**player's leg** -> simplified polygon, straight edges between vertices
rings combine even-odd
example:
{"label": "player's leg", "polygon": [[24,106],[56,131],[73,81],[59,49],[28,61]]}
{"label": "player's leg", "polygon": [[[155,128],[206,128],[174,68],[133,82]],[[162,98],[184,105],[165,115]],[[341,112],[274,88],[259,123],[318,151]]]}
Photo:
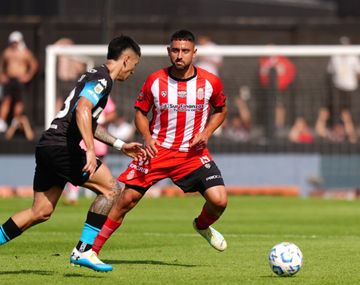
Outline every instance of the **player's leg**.
{"label": "player's leg", "polygon": [[91,178],[90,178],[82,185],[98,194],[88,211],[86,220],[78,243],[71,253],[70,263],[78,265],[85,266],[98,271],[108,271],[112,269],[110,266],[104,264],[91,252],[89,252],[97,235],[105,222],[108,214],[114,202],[121,192],[121,187],[117,180],[112,175],[109,168],[105,164],[101,164]]}
{"label": "player's leg", "polygon": [[32,207],[19,212],[15,214],[6,221],[0,228],[0,245],[8,242],[18,236],[27,229],[36,224],[47,221],[50,217],[53,212],[60,197],[63,189],[59,186],[52,186],[48,191],[42,192],[38,192],[34,191],[33,203]]}
{"label": "player's leg", "polygon": [[[87,220],[79,243],[72,253],[70,259],[70,263],[76,265],[84,266],[94,270],[104,272],[112,270],[112,265],[104,264],[97,256],[104,244],[121,224],[127,212],[129,212],[144,195],[134,190],[126,187],[116,201],[100,231],[99,228],[91,227],[88,223],[95,220],[95,214],[89,211]],[[87,248],[88,244],[92,244],[92,249]],[[87,245],[84,247],[80,246],[83,244]],[[100,205],[96,205],[97,208]]]}
{"label": "player's leg", "polygon": [[125,216],[130,210],[134,208],[143,196],[143,193],[133,189],[128,186],[126,186],[112,208],[104,225],[95,240],[92,249],[98,254],[106,242],[110,237],[122,223]]}
{"label": "player's leg", "polygon": [[201,212],[198,217],[194,220],[193,225],[195,230],[200,234],[208,241],[211,246],[220,251],[224,251],[227,247],[226,241],[220,232],[214,229],[211,225],[215,223],[220,217],[226,208],[227,204],[227,194],[224,185],[218,185],[209,188],[205,191],[203,195],[206,200]]}
{"label": "player's leg", "polygon": [[[220,251],[225,250],[227,246],[226,242],[222,235],[210,226],[218,220],[226,208],[227,204],[227,194],[224,186],[224,182],[220,171],[214,161],[209,161],[184,177],[175,181],[175,184],[179,186],[184,192],[192,192],[197,191],[202,194],[206,201],[199,216],[193,221],[194,229],[206,239],[212,247]],[[196,157],[187,160],[188,165],[195,165],[198,163]]]}

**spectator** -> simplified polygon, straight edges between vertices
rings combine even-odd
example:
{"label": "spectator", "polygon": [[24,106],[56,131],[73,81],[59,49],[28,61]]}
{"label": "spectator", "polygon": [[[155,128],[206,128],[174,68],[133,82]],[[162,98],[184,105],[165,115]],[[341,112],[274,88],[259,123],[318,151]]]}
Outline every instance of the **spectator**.
{"label": "spectator", "polygon": [[[89,58],[84,56],[80,56],[60,55],[57,62],[57,76],[58,82],[57,87],[56,112],[60,110],[65,99],[69,94],[69,90],[72,90],[75,82],[79,77],[85,70],[93,67],[95,63]],[[69,38],[61,38],[53,44],[55,45],[64,46],[69,46],[74,45],[74,41]]]}
{"label": "spectator", "polygon": [[230,121],[226,121],[223,131],[223,136],[237,142],[248,142],[251,138],[251,132],[252,120],[250,110],[247,103],[250,97],[250,89],[246,86],[242,86],[239,91],[239,95],[235,98],[234,103],[237,109],[237,114],[231,117]]}
{"label": "spectator", "polygon": [[135,133],[136,129],[134,125],[133,124],[126,121],[125,117],[121,116],[118,116],[116,120],[109,124],[108,129],[109,133],[113,135],[114,136],[116,136],[122,140],[130,140],[134,138]]}
{"label": "spectator", "polygon": [[286,110],[285,102],[292,98],[287,98],[290,91],[290,86],[294,83],[296,74],[296,67],[289,58],[279,55],[272,55],[274,56],[261,57],[259,61],[259,79],[261,88],[263,92],[261,100],[263,104],[261,107],[262,122],[264,126],[266,138],[272,138],[275,133],[280,134],[285,130]]}
{"label": "spectator", "polygon": [[5,132],[7,128],[8,123],[12,121],[13,118],[19,122],[23,121],[24,111],[24,105],[22,97],[26,91],[27,84],[31,81],[38,69],[38,63],[33,54],[26,46],[22,33],[18,31],[15,31],[10,34],[8,39],[9,45],[3,52],[0,59],[0,83],[4,84],[4,88],[3,93],[4,95],[0,109],[0,132]]}
{"label": "spectator", "polygon": [[10,125],[6,131],[5,134],[5,138],[8,140],[12,139],[14,136],[18,131],[24,133],[25,136],[27,140],[32,141],[34,140],[34,132],[29,121],[28,117],[24,114],[14,117],[13,118]]}
{"label": "spectator", "polygon": [[289,133],[288,137],[290,141],[294,143],[305,144],[313,143],[314,141],[314,136],[308,125],[307,120],[303,117],[298,117],[295,121],[295,122]]}
{"label": "spectator", "polygon": [[330,114],[328,109],[324,107],[320,109],[318,117],[316,122],[315,129],[317,135],[322,139],[332,142],[341,143],[341,142],[345,142],[347,138],[347,133],[345,129],[345,125],[343,121],[340,119],[336,119],[334,123],[330,127],[329,124],[330,118]]}
{"label": "spectator", "polygon": [[[331,78],[331,87],[328,98],[327,107],[324,107],[320,110],[318,120],[321,120],[320,116],[324,116],[323,112],[329,112],[328,119],[331,119],[336,122],[341,121],[343,123],[346,136],[349,142],[353,143],[357,143],[357,135],[351,113],[351,98],[358,89],[358,79],[360,72],[360,61],[357,55],[343,54],[331,56],[328,64],[327,71]],[[340,43],[343,45],[350,45],[350,39],[344,36],[340,38]]]}
{"label": "spectator", "polygon": [[[201,56],[198,55],[195,60],[195,65],[208,71],[218,76],[219,74],[218,68],[222,65],[223,60],[222,56],[215,55],[211,55]],[[203,47],[207,47],[211,48],[217,45],[215,43],[211,41],[210,37],[206,36],[200,36],[198,39],[198,45]]]}

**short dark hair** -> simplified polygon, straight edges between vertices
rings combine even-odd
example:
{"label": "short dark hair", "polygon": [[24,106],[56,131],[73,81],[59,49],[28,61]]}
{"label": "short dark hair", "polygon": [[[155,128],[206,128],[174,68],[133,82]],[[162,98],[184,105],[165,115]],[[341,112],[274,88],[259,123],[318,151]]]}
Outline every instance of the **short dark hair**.
{"label": "short dark hair", "polygon": [[187,30],[183,29],[175,32],[171,37],[171,41],[178,40],[184,40],[192,42],[195,42],[195,37],[193,33]]}
{"label": "short dark hair", "polygon": [[108,46],[108,48],[107,59],[112,60],[116,60],[120,57],[124,50],[129,49],[133,50],[138,56],[141,56],[141,50],[139,45],[131,38],[127,36],[123,35],[120,36],[113,39],[112,39]]}

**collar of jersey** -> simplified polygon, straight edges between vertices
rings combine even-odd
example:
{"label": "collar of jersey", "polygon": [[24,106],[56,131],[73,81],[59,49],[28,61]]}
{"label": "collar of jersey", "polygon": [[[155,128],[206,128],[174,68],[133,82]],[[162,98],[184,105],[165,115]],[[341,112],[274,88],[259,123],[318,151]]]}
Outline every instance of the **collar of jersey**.
{"label": "collar of jersey", "polygon": [[175,80],[176,81],[183,81],[181,82],[189,81],[196,77],[197,75],[197,69],[194,65],[194,73],[193,75],[189,77],[184,79],[180,79],[173,76],[171,73],[172,66],[171,65],[168,69],[168,73],[169,77]]}

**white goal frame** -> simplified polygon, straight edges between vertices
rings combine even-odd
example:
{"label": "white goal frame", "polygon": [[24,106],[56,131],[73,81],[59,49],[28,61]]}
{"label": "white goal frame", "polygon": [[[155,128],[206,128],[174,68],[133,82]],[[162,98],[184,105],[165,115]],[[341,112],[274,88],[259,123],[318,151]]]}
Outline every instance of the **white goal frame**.
{"label": "white goal frame", "polygon": [[[281,45],[276,46],[266,45],[262,46],[256,45],[220,45],[211,47],[198,47],[198,55],[220,55],[225,57],[230,56],[252,57],[270,55],[283,55],[295,57],[303,56],[310,57],[315,57],[328,56],[342,54],[351,54],[360,55],[360,45],[353,45],[349,46],[339,45]],[[55,116],[56,86],[56,59],[58,55],[74,55],[102,56],[106,57],[107,49],[107,45],[77,45],[69,46],[49,45],[46,49],[45,84],[45,129],[49,127],[51,122]],[[141,50],[142,56],[167,56],[167,49],[165,45],[142,45]]]}

